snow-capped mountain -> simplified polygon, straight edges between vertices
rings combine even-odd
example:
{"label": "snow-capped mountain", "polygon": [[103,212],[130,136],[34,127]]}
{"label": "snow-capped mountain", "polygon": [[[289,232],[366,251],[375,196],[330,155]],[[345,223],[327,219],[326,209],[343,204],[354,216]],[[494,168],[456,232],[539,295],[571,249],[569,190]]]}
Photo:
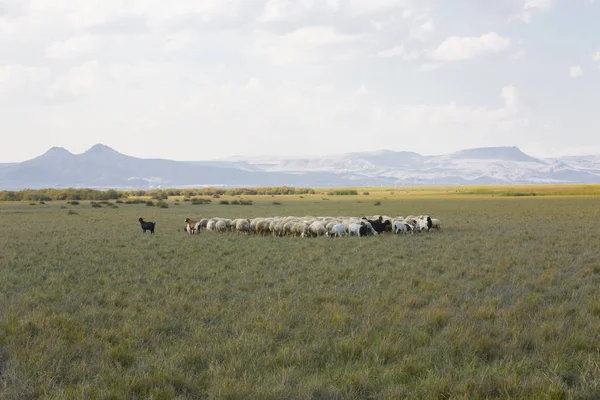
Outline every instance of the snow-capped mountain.
{"label": "snow-capped mountain", "polygon": [[516,147],[498,147],[469,149],[446,155],[426,156],[411,152],[398,152],[385,150],[326,156],[304,157],[236,157],[214,161],[174,161],[159,159],[143,159],[125,155],[99,143],[82,154],[73,154],[63,148],[54,147],[39,157],[19,163],[0,164],[0,189],[11,189],[53,187],[136,188],[207,186],[266,186],[287,185],[316,187],[339,186],[507,184],[548,183],[600,183],[600,156],[563,157],[552,159],[541,159],[529,156]]}

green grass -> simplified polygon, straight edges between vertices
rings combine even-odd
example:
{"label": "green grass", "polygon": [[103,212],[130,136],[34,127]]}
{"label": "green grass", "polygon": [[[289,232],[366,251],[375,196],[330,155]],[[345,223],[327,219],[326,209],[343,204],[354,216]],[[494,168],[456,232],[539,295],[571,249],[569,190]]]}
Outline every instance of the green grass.
{"label": "green grass", "polygon": [[[26,202],[0,205],[0,399],[44,398],[57,399],[102,398],[302,398],[475,399],[479,398],[600,399],[600,270],[598,197],[413,198],[389,196],[376,208],[372,200],[360,204],[353,195],[322,201],[322,194],[289,197],[276,207],[271,196],[253,197],[253,207],[222,207],[216,202],[198,207],[188,202],[166,209],[133,204],[117,208],[92,208],[85,200],[76,208],[59,201],[32,208]],[[188,235],[181,231],[185,217],[246,217],[284,215],[377,215],[431,214],[441,219],[444,231],[407,237],[384,235],[375,238],[317,239],[282,238],[209,234]],[[142,234],[137,218],[157,222],[155,237]],[[371,189],[373,199],[381,197]]]}

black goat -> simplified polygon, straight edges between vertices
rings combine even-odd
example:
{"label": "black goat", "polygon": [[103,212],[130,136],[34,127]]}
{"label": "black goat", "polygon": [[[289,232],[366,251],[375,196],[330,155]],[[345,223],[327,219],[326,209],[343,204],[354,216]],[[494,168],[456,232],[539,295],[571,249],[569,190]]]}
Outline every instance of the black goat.
{"label": "black goat", "polygon": [[392,226],[391,221],[387,220],[383,221],[383,219],[381,216],[376,220],[370,220],[364,217],[362,218],[365,220],[370,223],[373,228],[377,233],[390,232],[392,231]]}
{"label": "black goat", "polygon": [[140,217],[138,221],[140,222],[143,233],[145,233],[147,229],[148,230],[152,233],[150,234],[154,234],[155,224],[154,222],[146,222]]}
{"label": "black goat", "polygon": [[363,223],[361,223],[361,225],[359,229],[359,235],[360,237],[367,236],[370,234],[370,231],[368,227]]}

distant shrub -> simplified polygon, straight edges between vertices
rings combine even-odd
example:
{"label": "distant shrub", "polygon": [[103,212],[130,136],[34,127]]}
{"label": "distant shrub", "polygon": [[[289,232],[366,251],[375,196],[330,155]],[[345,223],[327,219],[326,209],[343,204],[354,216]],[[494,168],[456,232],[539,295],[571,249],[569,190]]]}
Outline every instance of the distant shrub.
{"label": "distant shrub", "polygon": [[122,200],[116,200],[116,202],[114,203],[121,204],[124,202]]}
{"label": "distant shrub", "polygon": [[182,200],[185,202],[189,202],[190,200],[190,198],[186,197]]}
{"label": "distant shrub", "polygon": [[198,198],[195,198],[191,199],[191,204],[195,205],[210,204],[212,201],[209,199]]}
{"label": "distant shrub", "polygon": [[374,203],[374,206],[379,206],[382,204],[380,203],[382,202],[378,201]]}
{"label": "distant shrub", "polygon": [[211,197],[218,199],[219,197],[220,199],[220,195],[216,193]]}
{"label": "distant shrub", "polygon": [[43,201],[40,201],[39,204],[42,205],[47,204]]}
{"label": "distant shrub", "polygon": [[180,200],[179,199],[175,199],[175,202],[180,202]]}
{"label": "distant shrub", "polygon": [[331,199],[327,198],[322,198],[322,201],[328,201]]}
{"label": "distant shrub", "polygon": [[161,208],[167,208],[169,207],[168,203],[167,203],[163,201],[160,201],[156,203],[156,207]]}
{"label": "distant shrub", "polygon": [[240,203],[240,205],[253,205],[253,201],[251,200],[241,200]]}
{"label": "distant shrub", "polygon": [[101,204],[94,202],[92,202],[91,205],[92,208],[101,208],[102,206]]}
{"label": "distant shrub", "polygon": [[303,199],[305,197],[303,196],[299,196],[300,199]]}
{"label": "distant shrub", "polygon": [[330,192],[332,191],[325,193],[329,196],[333,196],[334,194],[334,192]]}
{"label": "distant shrub", "polygon": [[240,202],[238,200],[234,200],[229,204],[234,205],[240,205]]}
{"label": "distant shrub", "polygon": [[67,214],[68,215],[78,215],[78,213],[72,210],[69,210]]}
{"label": "distant shrub", "polygon": [[358,192],[355,190],[336,190],[332,192],[334,196],[335,195],[337,196],[352,195],[358,195]]}
{"label": "distant shrub", "polygon": [[228,200],[221,200],[220,199],[219,204],[224,205],[228,205],[230,204]]}
{"label": "distant shrub", "polygon": [[366,196],[370,195],[370,192],[363,192],[363,195]]}
{"label": "distant shrub", "polygon": [[67,204],[74,205],[74,206],[79,205],[80,205],[80,202],[76,200],[70,200],[72,201],[68,201]]}
{"label": "distant shrub", "polygon": [[62,209],[67,209],[67,207],[63,205],[64,206],[59,207]]}
{"label": "distant shrub", "polygon": [[174,205],[176,206],[180,206],[181,204],[182,203],[175,202]]}
{"label": "distant shrub", "polygon": [[154,202],[150,200],[149,199],[146,203],[146,206],[155,206]]}
{"label": "distant shrub", "polygon": [[280,202],[275,202],[277,201],[273,202],[272,204],[278,206],[283,204]]}
{"label": "distant shrub", "polygon": [[503,195],[502,196],[516,197],[520,197],[537,196],[537,193],[535,192],[505,192],[501,194]]}
{"label": "distant shrub", "polygon": [[30,206],[34,206],[38,204],[36,203],[29,203]]}

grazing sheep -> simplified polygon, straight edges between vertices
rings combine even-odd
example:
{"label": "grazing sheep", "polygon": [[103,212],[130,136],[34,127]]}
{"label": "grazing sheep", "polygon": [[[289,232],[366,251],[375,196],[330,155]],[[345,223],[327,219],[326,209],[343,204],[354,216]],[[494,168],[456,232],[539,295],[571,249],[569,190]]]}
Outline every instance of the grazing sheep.
{"label": "grazing sheep", "polygon": [[207,231],[212,232],[216,232],[216,221],[212,220],[211,220],[207,222]]}
{"label": "grazing sheep", "polygon": [[431,231],[433,225],[432,220],[429,216],[420,216],[417,222],[418,230],[420,231],[427,230],[427,233]]}
{"label": "grazing sheep", "polygon": [[228,227],[226,220],[221,219],[217,221],[216,220],[215,226],[216,230],[218,233],[222,233],[226,231]]}
{"label": "grazing sheep", "polygon": [[346,228],[344,224],[340,223],[337,224],[331,227],[331,229],[327,232],[327,236],[334,237],[342,237],[346,236]]}
{"label": "grazing sheep", "polygon": [[309,225],[303,222],[298,222],[300,223],[294,223],[292,230],[297,236],[303,237],[303,238],[308,236],[310,231],[309,230]]}
{"label": "grazing sheep", "polygon": [[360,237],[362,236],[366,236],[368,232],[368,229],[366,225],[361,223],[351,223],[349,229],[349,236],[356,236]]}
{"label": "grazing sheep", "polygon": [[269,219],[260,219],[256,224],[256,233],[260,235],[267,235],[270,233],[269,229],[271,220]]}
{"label": "grazing sheep", "polygon": [[412,234],[414,233],[414,229],[412,225],[410,224],[405,222],[397,221],[394,226],[394,232],[395,234],[399,234],[401,232],[406,235],[407,234]]}
{"label": "grazing sheep", "polygon": [[247,220],[241,219],[237,219],[235,227],[236,231],[238,234],[243,233],[247,235],[249,233],[250,229],[250,222]]}
{"label": "grazing sheep", "polygon": [[313,236],[317,237],[326,235],[327,231],[323,223],[322,222],[314,221],[309,227],[310,232]]}
{"label": "grazing sheep", "polygon": [[342,221],[334,220],[330,220],[332,221],[328,221],[325,226],[328,232],[331,232],[332,228],[336,225],[340,224],[341,222]]}
{"label": "grazing sheep", "polygon": [[138,220],[139,223],[140,221],[141,228],[143,231],[145,234],[148,229],[153,236],[155,228],[156,223],[154,222],[145,222],[141,216]]}

